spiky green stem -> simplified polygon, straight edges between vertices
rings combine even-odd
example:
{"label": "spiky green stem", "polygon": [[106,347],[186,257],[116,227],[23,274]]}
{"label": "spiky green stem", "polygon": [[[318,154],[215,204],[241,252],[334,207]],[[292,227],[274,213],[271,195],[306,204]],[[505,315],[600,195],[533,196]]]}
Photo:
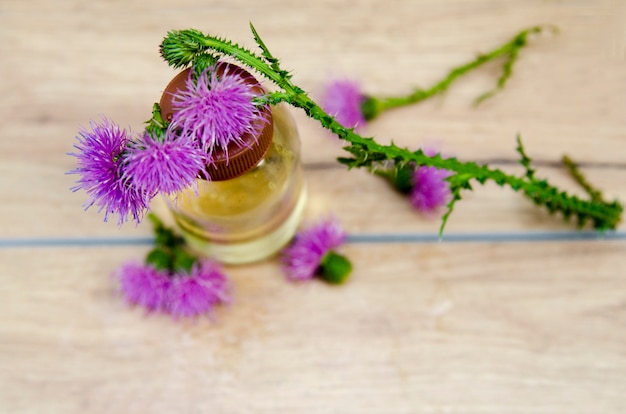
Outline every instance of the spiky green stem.
{"label": "spiky green stem", "polygon": [[[500,170],[470,162],[462,162],[454,158],[443,158],[439,155],[428,156],[421,150],[413,151],[393,145],[383,145],[368,137],[364,137],[343,126],[327,113],[302,90],[291,82],[291,77],[288,72],[280,68],[278,61],[270,52],[251,25],[254,37],[262,52],[261,57],[227,40],[203,34],[195,30],[188,30],[169,32],[161,45],[161,51],[164,58],[171,66],[180,67],[193,63],[194,57],[208,52],[233,58],[269,79],[282,90],[268,95],[268,102],[286,102],[305,111],[307,115],[350,144],[344,148],[353,155],[339,160],[350,168],[357,167],[375,168],[376,164],[390,159],[399,166],[412,162],[416,164],[448,170],[455,173],[446,179],[450,182],[453,198],[442,221],[441,233],[455,204],[461,197],[461,189],[471,189],[471,181],[474,180],[482,184],[490,180],[501,186],[507,186],[516,191],[521,191],[534,202],[545,207],[551,212],[561,212],[565,218],[576,216],[580,226],[590,220],[598,230],[614,229],[620,221],[623,207],[617,200],[611,203],[597,200],[582,200],[551,185],[545,180],[537,180],[529,166],[530,161],[521,147],[521,142],[518,138],[518,149],[523,159],[522,163],[527,169],[527,174],[520,177],[509,175]],[[506,68],[499,84],[503,85],[510,75],[510,67],[518,55],[514,55],[508,69]],[[532,28],[524,32],[525,36],[515,38],[513,42],[524,43],[527,35],[536,32],[539,28]],[[448,83],[441,87],[447,88]]]}

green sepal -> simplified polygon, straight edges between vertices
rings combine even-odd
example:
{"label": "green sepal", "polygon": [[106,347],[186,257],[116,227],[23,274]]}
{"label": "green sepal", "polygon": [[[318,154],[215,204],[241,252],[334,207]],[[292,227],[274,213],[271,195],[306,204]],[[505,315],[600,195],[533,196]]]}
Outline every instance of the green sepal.
{"label": "green sepal", "polygon": [[173,263],[173,258],[171,253],[169,250],[162,247],[156,247],[148,253],[146,259],[146,263],[152,265],[158,270],[171,270]]}
{"label": "green sepal", "polygon": [[383,110],[383,108],[380,100],[372,96],[365,95],[363,100],[360,106],[360,109],[366,121],[372,120],[378,116]]}
{"label": "green sepal", "polygon": [[333,251],[329,251],[322,259],[320,266],[319,277],[329,283],[334,284],[341,284],[345,282],[352,270],[352,264],[346,257]]}
{"label": "green sepal", "polygon": [[193,266],[198,259],[186,250],[180,246],[176,246],[173,250],[173,264],[172,268],[176,271],[182,270],[186,273],[190,273]]}
{"label": "green sepal", "polygon": [[392,168],[377,168],[373,169],[373,173],[385,179],[398,191],[403,194],[408,194],[414,186],[413,179],[414,169],[410,163],[402,163],[401,165],[397,165]]}
{"label": "green sepal", "polygon": [[168,124],[162,117],[161,113],[161,109],[159,103],[153,103],[152,116],[149,120],[145,122],[146,125],[145,130],[153,137],[159,139],[164,138],[166,133]]}
{"label": "green sepal", "polygon": [[211,54],[206,53],[202,53],[194,57],[193,64],[194,75],[198,76],[207,68],[213,65],[218,61],[217,57]]}
{"label": "green sepal", "polygon": [[184,240],[163,224],[159,217],[152,213],[147,216],[152,222],[155,235],[155,248],[149,252],[146,258],[146,263],[150,264],[160,270],[167,270],[173,272],[181,271],[189,273],[197,260],[197,258],[186,249]]}
{"label": "green sepal", "polygon": [[404,164],[399,166],[395,169],[396,175],[395,173],[394,185],[396,189],[402,193],[409,193],[413,189],[414,185],[413,178],[414,170],[410,164]]}

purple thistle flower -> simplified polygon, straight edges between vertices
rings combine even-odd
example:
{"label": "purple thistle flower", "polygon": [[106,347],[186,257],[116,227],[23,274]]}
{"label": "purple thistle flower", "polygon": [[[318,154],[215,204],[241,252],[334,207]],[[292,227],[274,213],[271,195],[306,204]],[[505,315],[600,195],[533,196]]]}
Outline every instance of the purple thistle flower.
{"label": "purple thistle flower", "polygon": [[283,266],[288,278],[293,281],[306,280],[313,278],[318,270],[322,260],[327,253],[343,244],[347,236],[346,232],[342,228],[338,220],[334,217],[330,217],[321,222],[303,230],[296,235],[292,244],[282,250],[282,258]]}
{"label": "purple thistle flower", "polygon": [[68,154],[76,157],[78,166],[76,169],[69,171],[70,174],[79,174],[80,176],[76,186],[72,187],[72,191],[85,190],[89,197],[88,201],[83,206],[87,209],[96,203],[100,211],[105,210],[104,221],[108,221],[109,215],[117,213],[119,226],[126,221],[130,214],[136,222],[140,222],[153,194],[148,193],[128,184],[124,177],[122,160],[126,149],[130,141],[130,132],[123,129],[103,117],[101,124],[91,121],[91,132],[83,128],[79,131],[78,144],[73,145],[79,152]]}
{"label": "purple thistle flower", "polygon": [[451,194],[450,187],[450,183],[445,179],[453,173],[451,171],[434,167],[420,166],[415,169],[412,178],[412,182],[413,186],[409,195],[409,200],[413,207],[423,212],[431,212],[447,204],[450,200]]}
{"label": "purple thistle flower", "polygon": [[177,317],[192,317],[211,311],[215,305],[231,302],[228,292],[230,287],[228,280],[217,264],[211,261],[201,259],[194,264],[189,275],[185,272],[175,273],[165,270],[159,270],[149,264],[129,263],[125,264],[114,273],[114,277],[119,281],[120,289],[127,302],[144,307],[150,312],[163,311]]}
{"label": "purple thistle flower", "polygon": [[209,155],[209,161],[213,150],[218,147],[226,150],[227,146],[232,143],[241,146],[246,145],[241,137],[247,133],[256,136],[258,127],[252,122],[256,119],[263,118],[259,109],[254,104],[252,100],[256,95],[252,88],[241,75],[227,67],[221,75],[216,74],[215,66],[205,69],[197,78],[191,70],[184,90],[180,90],[172,96],[172,104],[175,111],[172,116],[170,128],[175,131],[179,131],[180,136],[187,136],[199,142],[201,149]]}
{"label": "purple thistle flower", "polygon": [[166,271],[162,271],[158,270],[151,265],[144,265],[132,262],[124,265],[113,275],[118,279],[121,291],[125,299],[130,303],[144,307],[149,311],[157,311],[162,310],[165,305],[167,296],[171,286],[171,279]]}
{"label": "purple thistle flower", "polygon": [[230,286],[228,280],[219,267],[215,262],[201,259],[194,264],[189,275],[183,274],[175,274],[172,280],[172,284],[168,292],[165,311],[176,317],[191,317],[211,311],[215,305],[230,302],[230,297],[228,293]]}
{"label": "purple thistle flower", "polygon": [[361,106],[366,98],[357,82],[349,80],[337,80],[326,85],[324,93],[321,100],[323,109],[345,127],[358,129],[365,125],[366,121],[362,111]]}
{"label": "purple thistle flower", "polygon": [[179,191],[193,184],[198,175],[205,169],[205,154],[194,141],[185,136],[177,137],[169,133],[160,140],[145,131],[140,140],[132,143],[130,148],[124,159],[126,165],[124,173],[131,184],[141,189],[148,194],[155,194],[159,192],[171,194]]}

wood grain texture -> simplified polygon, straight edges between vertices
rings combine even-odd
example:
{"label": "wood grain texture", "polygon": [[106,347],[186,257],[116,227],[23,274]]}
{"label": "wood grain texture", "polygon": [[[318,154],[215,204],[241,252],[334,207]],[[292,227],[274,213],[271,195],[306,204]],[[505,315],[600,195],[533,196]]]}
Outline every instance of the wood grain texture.
{"label": "wood grain texture", "polygon": [[[349,284],[336,289],[320,283],[296,285],[285,283],[276,260],[226,270],[234,281],[234,304],[217,310],[215,320],[177,321],[131,309],[120,300],[110,275],[122,262],[141,259],[148,246],[45,247],[0,245],[0,412],[5,413],[454,413],[623,413],[626,400],[626,245],[625,241],[528,242],[504,243],[350,243],[344,248],[356,267]],[[157,46],[168,29],[192,27],[226,36],[254,49],[247,23],[251,20],[270,48],[294,74],[294,81],[316,97],[328,76],[355,77],[370,94],[394,94],[438,81],[449,69],[507,40],[520,29],[540,23],[558,25],[561,34],[536,36],[524,51],[506,90],[476,108],[471,100],[494,85],[500,66],[492,64],[457,82],[444,97],[383,115],[365,133],[406,146],[436,145],[459,158],[495,162],[505,170],[516,171],[515,135],[520,132],[530,155],[541,162],[537,172],[572,192],[581,192],[555,163],[565,151],[583,164],[583,171],[611,198],[626,200],[626,30],[626,3],[619,0],[395,0],[391,2],[332,0],[297,3],[282,0],[166,1],[1,0],[0,5],[0,195],[0,240],[105,237],[134,238],[150,235],[147,225],[116,227],[94,211],[82,212],[85,195],[68,191],[76,178],[64,173],[74,167],[70,153],[78,127],[103,114],[138,131],[150,114],[151,106],[174,73],[158,57]],[[352,235],[435,234],[440,223],[411,211],[405,200],[363,171],[344,172],[334,161],[342,147],[302,113],[293,110],[301,135],[309,195],[308,218],[334,211]],[[509,190],[487,185],[467,194],[449,221],[448,231],[466,234],[567,231],[573,229]]]}
{"label": "wood grain texture", "polygon": [[499,412],[621,412],[624,400],[626,298],[623,275],[617,275],[626,247],[626,243],[542,243],[525,246],[492,244],[388,245],[349,246],[345,249],[356,265],[353,280],[339,289],[316,283],[296,285],[285,283],[275,262],[229,269],[236,291],[233,305],[217,310],[216,321],[174,322],[165,316],[146,316],[141,310],[124,307],[105,274],[123,261],[141,256],[145,248],[62,249],[37,252],[36,262],[29,251],[0,251],[2,275],[19,266],[22,274],[3,283],[0,309],[7,321],[0,326],[0,406],[3,412],[226,412],[230,413],[321,412],[377,413],[452,412],[476,413]]}

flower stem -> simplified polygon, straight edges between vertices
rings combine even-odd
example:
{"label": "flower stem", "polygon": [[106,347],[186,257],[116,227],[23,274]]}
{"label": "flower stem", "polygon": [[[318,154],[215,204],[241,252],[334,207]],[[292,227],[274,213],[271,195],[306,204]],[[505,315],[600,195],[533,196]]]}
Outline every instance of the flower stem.
{"label": "flower stem", "polygon": [[[326,113],[306,95],[300,94],[293,99],[292,104],[303,109],[311,117],[319,121],[323,126],[352,144],[345,149],[353,154],[353,158],[345,158],[339,160],[350,167],[375,167],[377,162],[392,160],[402,163],[413,162],[417,165],[423,165],[452,171],[457,173],[448,178],[453,194],[459,194],[458,189],[471,189],[470,181],[475,180],[482,184],[490,180],[501,186],[505,185],[516,191],[521,191],[536,204],[545,206],[550,213],[561,212],[566,219],[574,215],[577,217],[579,227],[590,221],[597,230],[614,229],[620,221],[623,206],[616,201],[609,203],[599,200],[585,201],[558,189],[546,181],[527,176],[519,177],[507,174],[500,170],[470,162],[461,162],[454,158],[443,158],[439,155],[429,157],[420,150],[414,152],[398,147],[393,144],[385,146],[378,143],[372,138],[365,138],[344,127]],[[455,198],[449,206],[450,209],[459,198]],[[446,216],[440,230],[445,226]]]}
{"label": "flower stem", "polygon": [[483,94],[476,98],[475,104],[479,104],[494,95],[497,91],[502,89],[512,74],[512,69],[519,56],[519,52],[527,43],[527,39],[530,35],[540,33],[546,27],[536,26],[521,31],[508,42],[484,54],[480,54],[472,61],[454,68],[442,79],[427,89],[418,88],[408,95],[382,98],[367,96],[362,106],[363,112],[367,120],[373,119],[386,110],[409,105],[423,101],[436,95],[444,93],[454,81],[472,70],[501,57],[508,57],[503,66],[502,76],[498,79],[496,87],[492,90]]}
{"label": "flower stem", "polygon": [[[269,51],[252,26],[251,27],[254,37],[262,51],[261,57],[227,40],[203,34],[195,30],[171,31],[160,46],[164,59],[173,66],[179,67],[193,62],[193,57],[208,52],[233,58],[271,80],[282,91],[270,94],[269,100],[286,102],[303,110],[306,114],[350,144],[344,147],[353,157],[338,159],[350,168],[357,167],[375,168],[379,162],[390,160],[400,165],[412,162],[416,164],[448,170],[454,173],[448,179],[454,196],[442,221],[441,232],[463,189],[471,189],[471,180],[484,184],[488,180],[502,186],[507,186],[516,191],[521,191],[536,204],[544,206],[551,213],[560,212],[566,219],[576,215],[579,227],[589,221],[599,230],[614,229],[620,221],[623,207],[617,200],[610,203],[599,200],[582,200],[553,186],[546,181],[537,179],[528,170],[530,160],[523,159],[527,164],[527,174],[519,177],[507,174],[500,170],[470,162],[462,162],[454,158],[443,158],[439,155],[429,156],[420,150],[412,151],[393,145],[383,145],[368,137],[364,137],[343,126],[327,113],[300,88],[292,83],[290,74],[279,66],[278,60]],[[497,90],[502,87],[511,74],[511,67],[517,57],[517,52],[525,43],[528,35],[543,30],[538,26],[521,32],[511,41],[469,64],[457,68],[445,79],[432,88],[433,93],[444,91],[452,81],[464,73],[496,57],[509,54],[509,59],[505,65],[503,74],[498,83]]]}

